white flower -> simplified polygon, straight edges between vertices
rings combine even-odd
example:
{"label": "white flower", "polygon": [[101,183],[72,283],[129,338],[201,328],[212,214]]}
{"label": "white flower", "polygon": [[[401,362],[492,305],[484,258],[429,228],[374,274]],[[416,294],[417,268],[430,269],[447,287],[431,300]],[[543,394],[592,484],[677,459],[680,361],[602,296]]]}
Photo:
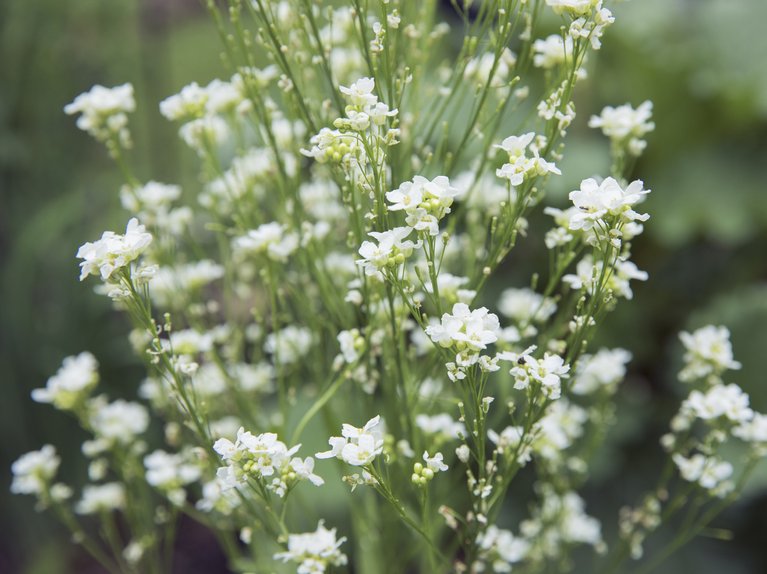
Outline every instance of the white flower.
{"label": "white flower", "polygon": [[341,351],[342,356],[344,361],[349,364],[355,363],[360,358],[360,351],[364,348],[365,342],[358,329],[343,330],[338,334],[337,338]]}
{"label": "white flower", "polygon": [[523,538],[515,537],[510,531],[501,529],[494,525],[490,525],[477,539],[477,544],[483,558],[491,563],[493,571],[499,573],[512,572],[512,564],[522,561],[530,550],[530,543]]}
{"label": "white flower", "polygon": [[272,333],[267,336],[264,345],[264,350],[268,353],[273,355],[274,361],[282,365],[288,365],[297,363],[303,357],[307,355],[314,343],[314,336],[310,329],[303,327],[293,325],[289,325],[276,333]]}
{"label": "white flower", "polygon": [[587,14],[595,7],[599,4],[601,0],[546,0],[546,4],[551,7],[556,14],[561,14],[566,13],[572,16],[583,16]]}
{"label": "white flower", "polygon": [[551,462],[561,461],[567,455],[564,451],[572,445],[583,433],[584,424],[589,420],[588,413],[582,408],[563,399],[552,403],[535,427],[534,438],[531,447],[536,454]]}
{"label": "white flower", "polygon": [[[478,57],[470,59],[467,63],[464,72],[464,78],[475,82],[481,85],[485,85],[489,83],[490,87],[496,88],[500,88],[508,85],[509,77],[511,71],[516,64],[517,59],[515,54],[507,48],[504,48],[496,62],[495,54],[491,52],[485,53]],[[492,82],[490,77],[491,73],[493,73]]]}
{"label": "white flower", "polygon": [[463,423],[454,421],[451,416],[446,413],[442,413],[432,416],[421,414],[416,415],[415,423],[418,428],[426,434],[433,435],[439,435],[444,439],[451,440],[467,436],[466,429]]}
{"label": "white flower", "polygon": [[523,444],[524,435],[525,435],[523,427],[519,426],[508,426],[499,433],[492,429],[488,429],[488,437],[497,447],[500,452],[506,455],[515,454],[516,460],[521,466],[525,466],[532,458],[532,449],[529,439]]}
{"label": "white flower", "polygon": [[421,241],[415,243],[405,239],[413,230],[409,227],[398,227],[384,232],[372,232],[368,234],[378,241],[378,245],[369,241],[364,241],[360,247],[358,253],[363,258],[356,260],[357,264],[363,267],[366,275],[371,276],[380,274],[381,269],[390,266],[399,266],[411,255],[413,250],[420,247]]}
{"label": "white flower", "polygon": [[573,42],[572,38],[568,36],[563,40],[562,36],[554,34],[549,36],[545,39],[537,39],[533,44],[534,55],[533,62],[535,66],[546,69],[550,69],[560,65],[565,65],[572,61],[573,51]]}
{"label": "white flower", "polygon": [[443,347],[449,347],[456,346],[459,350],[468,349],[475,351],[486,349],[488,345],[495,342],[500,328],[498,317],[490,312],[484,306],[473,311],[464,303],[455,303],[452,310],[452,314],[443,313],[440,325],[431,325],[426,328],[426,332],[434,342]]}
{"label": "white flower", "polygon": [[201,477],[201,471],[199,466],[188,462],[183,454],[171,454],[161,450],[157,450],[144,458],[144,465],[146,469],[146,479],[147,483],[166,493],[169,499],[177,506],[181,506],[186,501],[186,493],[181,487],[196,481]]}
{"label": "white flower", "polygon": [[679,376],[680,380],[687,382],[698,379],[702,379],[711,375],[719,375],[725,371],[731,369],[736,370],[741,368],[741,364],[734,360],[729,331],[725,326],[708,325],[691,333],[681,332],[679,336],[686,350],[684,357],[685,365]]}
{"label": "white flower", "polygon": [[57,471],[61,461],[52,445],[44,445],[40,450],[29,452],[23,455],[12,464],[11,468],[13,476],[13,481],[11,485],[11,492],[17,494],[33,494],[40,495],[48,488]]}
{"label": "white flower", "polygon": [[435,473],[448,470],[448,466],[443,462],[443,453],[438,452],[432,457],[429,456],[427,451],[424,451],[423,455],[423,459],[426,464],[428,469]]}
{"label": "white flower", "polygon": [[504,139],[501,144],[496,144],[492,147],[502,149],[508,153],[510,162],[514,163],[517,159],[526,155],[526,150],[535,137],[535,132],[529,132],[519,136],[510,136]]}
{"label": "white flower", "polygon": [[296,457],[290,460],[290,467],[300,479],[309,481],[316,486],[320,486],[324,484],[324,479],[313,473],[315,462],[312,457],[307,457],[303,459]]}
{"label": "white flower", "polygon": [[208,97],[208,92],[195,82],[186,86],[177,94],[171,96],[160,102],[160,110],[163,116],[170,120],[193,119],[203,115]]}
{"label": "white flower", "polygon": [[355,82],[349,87],[340,86],[340,91],[348,98],[352,105],[357,106],[362,108],[374,106],[378,100],[376,96],[372,93],[375,87],[375,82],[373,78],[363,77]]}
{"label": "white flower", "polygon": [[304,459],[297,457],[291,458],[299,449],[301,445],[297,445],[289,449],[274,433],[266,433],[255,435],[239,427],[235,443],[226,438],[220,438],[214,443],[213,448],[227,465],[219,468],[217,472],[218,483],[223,490],[240,487],[251,477],[261,481],[265,488],[272,491],[280,497],[284,497],[289,487],[297,481],[308,480],[318,487],[324,483],[323,479],[313,473],[314,461],[310,456]]}
{"label": "white flower", "polygon": [[732,434],[744,441],[763,445],[767,444],[767,415],[755,412],[753,418],[749,421],[742,422],[739,426],[733,429]]}
{"label": "white flower", "polygon": [[460,193],[458,189],[450,185],[449,179],[444,176],[439,176],[430,181],[422,176],[415,176],[412,181],[402,183],[398,189],[386,193],[386,199],[390,202],[389,211],[406,211],[406,223],[418,231],[427,231],[430,235],[435,236],[439,234],[438,221],[451,211],[451,206],[456,196]]}
{"label": "white flower", "polygon": [[711,420],[724,417],[733,423],[740,423],[750,420],[754,415],[753,410],[749,408],[749,396],[736,384],[722,385],[717,383],[704,393],[696,390],[692,391],[689,396],[682,404],[681,412],[705,420]]}
{"label": "white flower", "polygon": [[171,203],[179,198],[181,194],[181,188],[176,185],[169,185],[153,181],[149,181],[144,186],[132,187],[128,185],[123,186],[120,191],[120,198],[122,206],[133,213],[137,213],[143,209],[151,213],[156,213],[168,207]]}
{"label": "white flower", "polygon": [[680,454],[675,454],[671,457],[677,466],[683,479],[692,482],[696,482],[702,487],[717,494],[722,495],[725,491],[729,490],[729,486],[725,481],[730,478],[733,472],[733,467],[729,462],[721,461],[714,457],[707,457],[702,454],[698,453],[689,458],[686,458]]}
{"label": "white flower", "polygon": [[637,220],[642,221],[649,219],[649,215],[635,212],[631,207],[642,201],[650,191],[643,188],[643,181],[635,180],[624,189],[620,185],[615,179],[608,177],[600,183],[591,178],[583,180],[579,190],[571,191],[568,197],[580,211],[570,218],[570,230],[590,229],[607,216],[619,217],[622,224]]}
{"label": "white flower", "polygon": [[211,147],[216,146],[224,142],[229,134],[229,128],[226,122],[218,116],[206,116],[201,118],[193,120],[183,125],[179,131],[179,135],[185,143],[202,157],[209,153]]}
{"label": "white flower", "polygon": [[80,281],[84,280],[89,275],[99,275],[104,281],[109,280],[113,273],[127,266],[144,252],[152,240],[152,235],[146,232],[144,226],[139,224],[137,218],[132,218],[127,225],[125,235],[119,235],[110,231],[104,232],[100,240],[93,243],[88,242],[81,246],[77,253],[77,258],[84,259],[80,264],[81,268]]}
{"label": "white flower", "polygon": [[653,105],[651,101],[645,101],[635,110],[629,103],[615,108],[608,106],[604,108],[599,116],[592,116],[589,121],[589,127],[601,129],[603,133],[617,144],[626,145],[632,155],[639,155],[644,148],[646,144],[641,138],[656,127],[651,121]]}
{"label": "white flower", "polygon": [[583,355],[577,363],[572,389],[572,393],[583,395],[592,393],[601,388],[611,388],[624,378],[626,371],[626,365],[631,359],[631,353],[621,348],[612,350],[601,349],[594,355]]}
{"label": "white flower", "polygon": [[[607,283],[607,288],[611,289],[615,296],[625,298],[629,300],[633,299],[633,292],[630,286],[630,279],[644,281],[648,279],[648,273],[638,269],[633,262],[617,260],[614,271],[610,274]],[[588,254],[576,265],[576,273],[563,276],[562,281],[570,285],[571,289],[583,289],[592,294],[594,287],[594,280],[600,278],[602,267],[602,260],[593,265],[593,258]]]}
{"label": "white flower", "polygon": [[241,253],[265,253],[272,260],[278,262],[285,262],[288,258],[299,246],[299,240],[297,234],[287,232],[286,227],[278,222],[272,222],[260,225],[256,230],[251,230],[244,236],[237,238],[234,243],[235,250]]}
{"label": "white flower", "polygon": [[94,356],[88,352],[83,352],[78,355],[65,358],[58,372],[48,380],[45,388],[32,390],[32,397],[36,402],[45,403],[51,403],[57,408],[64,410],[72,409],[82,402],[99,381],[98,364]]}
{"label": "white flower", "polygon": [[545,322],[556,310],[556,304],[551,298],[545,298],[531,289],[527,288],[518,289],[510,288],[503,291],[500,296],[498,303],[498,309],[501,313],[517,322],[525,325],[534,322]]}
{"label": "white flower", "polygon": [[382,450],[382,441],[376,439],[373,435],[367,434],[362,434],[354,441],[344,445],[339,458],[350,465],[357,466],[363,466],[371,463]]}
{"label": "white flower", "polygon": [[124,486],[120,483],[113,482],[100,485],[88,485],[84,487],[81,500],[75,505],[75,511],[79,514],[92,514],[112,511],[124,508],[126,501],[125,490]]}
{"label": "white flower", "polygon": [[[467,304],[473,300],[476,294],[475,290],[464,289],[460,288],[470,282],[468,277],[458,276],[445,272],[441,272],[437,277],[437,285],[440,296],[448,301],[453,302],[457,301]],[[431,282],[426,282],[424,286],[427,293],[433,294],[433,287]]]}
{"label": "white flower", "polygon": [[342,437],[331,437],[328,441],[332,449],[315,455],[319,459],[337,458],[353,466],[364,466],[371,463],[383,451],[383,440],[380,433],[376,429],[380,422],[380,416],[376,416],[368,421],[361,429],[348,424],[342,424]]}
{"label": "white flower", "polygon": [[532,550],[539,552],[552,557],[559,555],[562,543],[582,543],[598,547],[602,545],[601,528],[599,521],[585,513],[585,504],[582,498],[573,491],[562,494],[555,492],[551,486],[540,487],[539,497],[542,502],[540,507],[534,510],[531,519],[523,521],[521,525],[521,531],[525,538],[531,542]]}
{"label": "white flower", "polygon": [[104,404],[97,400],[91,401],[90,405],[94,412],[90,415],[90,423],[96,436],[110,443],[128,444],[147,429],[149,422],[149,416],[145,407],[140,404],[119,399],[111,403]]}
{"label": "white flower", "polygon": [[284,562],[291,561],[299,563],[298,574],[323,574],[329,566],[341,566],[347,564],[347,557],[338,549],[346,540],[345,536],[336,540],[336,529],[329,530],[324,527],[324,522],[320,521],[315,532],[299,534],[289,534],[287,544],[287,551],[275,554],[273,558]]}
{"label": "white flower", "polygon": [[[507,152],[509,156],[509,162],[504,164],[501,168],[496,170],[496,177],[508,179],[511,186],[519,186],[526,180],[551,173],[561,175],[561,171],[557,168],[555,164],[540,157],[539,152],[540,148],[544,147],[546,140],[541,135],[532,143],[536,136],[532,131],[521,136],[511,136],[504,139],[502,143],[494,146]],[[529,147],[532,157],[525,155]]]}
{"label": "white flower", "polygon": [[537,359],[530,354],[536,349],[532,346],[519,355],[512,353],[502,353],[498,354],[498,359],[511,361],[516,365],[509,371],[515,380],[514,389],[527,389],[533,381],[540,384],[542,392],[549,398],[556,399],[561,396],[561,379],[565,378],[571,366],[565,364],[563,358],[558,355],[547,353],[541,359]]}
{"label": "white flower", "polygon": [[100,85],[93,86],[90,91],[78,95],[73,102],[65,106],[64,110],[68,115],[81,114],[77,121],[77,126],[91,135],[98,140],[104,142],[113,137],[117,138],[124,147],[130,147],[130,137],[127,128],[128,119],[126,114],[135,111],[135,104],[133,88],[131,84],[127,83],[110,89]]}

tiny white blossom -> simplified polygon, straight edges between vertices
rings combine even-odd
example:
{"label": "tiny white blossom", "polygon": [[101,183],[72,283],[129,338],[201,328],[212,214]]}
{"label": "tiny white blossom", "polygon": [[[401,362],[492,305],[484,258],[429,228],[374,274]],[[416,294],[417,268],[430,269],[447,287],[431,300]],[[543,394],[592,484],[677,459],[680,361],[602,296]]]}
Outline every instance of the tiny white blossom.
{"label": "tiny white blossom", "polygon": [[80,114],[77,123],[78,128],[85,131],[99,141],[106,142],[115,137],[123,147],[130,147],[130,135],[127,128],[128,121],[127,114],[135,110],[135,102],[132,84],[127,83],[113,88],[96,85],[89,91],[78,95],[73,102],[64,107],[64,111],[69,115]]}
{"label": "tiny white blossom", "polygon": [[383,438],[376,428],[380,422],[380,416],[376,416],[368,421],[361,429],[345,423],[342,428],[342,437],[332,437],[328,440],[331,450],[315,454],[318,459],[337,458],[353,466],[364,466],[373,462],[376,456],[380,455],[383,450]]}
{"label": "tiny white blossom", "polygon": [[59,467],[61,460],[52,445],[44,445],[40,450],[29,452],[23,455],[12,464],[11,469],[13,476],[11,487],[11,492],[18,494],[33,494],[40,495],[49,487]]}
{"label": "tiny white blossom", "polygon": [[643,182],[639,180],[633,181],[624,190],[615,179],[608,177],[599,184],[594,178],[589,178],[582,181],[580,189],[570,192],[569,198],[580,211],[570,218],[570,230],[590,229],[605,219],[606,216],[618,217],[621,223],[626,223],[638,220],[643,221],[649,220],[649,214],[639,214],[631,208],[642,200],[651,191],[643,189]]}
{"label": "tiny white blossom", "polygon": [[125,234],[119,235],[109,231],[103,233],[101,239],[93,243],[88,242],[81,246],[77,253],[77,258],[82,259],[80,281],[84,280],[89,274],[98,275],[105,281],[110,279],[114,272],[126,267],[143,253],[152,241],[152,235],[145,231],[145,227],[139,223],[136,218],[132,218],[128,223]]}
{"label": "tiny white blossom", "polygon": [[680,380],[687,382],[698,379],[702,379],[710,375],[718,375],[727,370],[736,370],[741,368],[741,364],[734,360],[729,331],[726,327],[720,326],[708,325],[691,333],[682,332],[679,336],[686,350],[684,357],[685,365],[679,376]]}
{"label": "tiny white blossom", "polygon": [[126,503],[126,497],[124,485],[120,483],[113,482],[99,485],[88,485],[84,487],[81,500],[75,505],[75,511],[79,514],[92,514],[112,511],[124,508]]}
{"label": "tiny white blossom", "polygon": [[78,355],[65,358],[58,372],[48,380],[45,388],[32,390],[32,399],[41,403],[52,403],[56,408],[67,410],[75,407],[83,401],[97,384],[99,380],[98,370],[98,364],[94,356],[88,352],[83,352]]}
{"label": "tiny white blossom", "polygon": [[287,542],[287,551],[275,554],[274,559],[286,562],[290,561],[298,563],[298,574],[322,574],[331,566],[341,566],[347,564],[347,557],[338,549],[346,540],[345,536],[336,540],[336,529],[329,530],[324,527],[324,522],[320,521],[315,532],[299,534],[289,534]]}
{"label": "tiny white blossom", "polygon": [[589,127],[602,129],[603,134],[619,145],[626,145],[631,155],[639,155],[646,145],[642,137],[655,128],[655,124],[651,121],[652,113],[652,101],[645,101],[634,110],[629,103],[615,108],[608,106],[604,108],[599,116],[592,116],[589,121]]}

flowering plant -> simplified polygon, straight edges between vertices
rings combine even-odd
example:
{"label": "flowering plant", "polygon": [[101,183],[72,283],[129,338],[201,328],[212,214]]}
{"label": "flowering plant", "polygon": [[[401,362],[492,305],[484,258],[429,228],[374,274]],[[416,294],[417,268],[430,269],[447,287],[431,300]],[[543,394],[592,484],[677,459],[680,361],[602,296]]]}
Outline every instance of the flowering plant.
{"label": "flowering plant", "polygon": [[[650,217],[639,206],[650,191],[629,176],[652,128],[650,103],[606,109],[588,123],[610,138],[613,169],[569,192],[570,208],[541,207],[549,179],[560,175],[566,133],[575,117],[574,90],[586,77],[586,59],[615,18],[601,0],[494,1],[453,3],[464,25],[460,51],[447,61],[440,58],[452,31],[437,18],[436,2],[377,0],[336,8],[307,0],[231,2],[226,17],[212,1],[207,4],[221,32],[232,77],[202,86],[191,84],[159,105],[164,117],[180,123],[179,135],[200,159],[200,190],[140,180],[131,169],[129,115],[136,107],[131,86],[96,87],[67,106],[66,113],[79,113],[78,126],[105,144],[127,179],[119,196],[131,215],[124,235],[108,231],[79,249],[81,280],[89,280],[134,322],[131,340],[149,375],[138,391],[141,403],[97,395],[98,363],[88,352],[72,358],[32,398],[68,412],[94,437],[83,444],[90,482],[72,506],[73,489],[55,480],[60,461],[51,444],[16,461],[12,491],[34,495],[66,523],[89,552],[111,572],[168,572],[175,523],[183,513],[212,530],[235,572],[271,572],[285,565],[301,574],[329,572],[351,564],[359,572],[394,571],[452,572],[567,571],[579,546],[595,551],[599,572],[614,572],[628,557],[642,558],[644,539],[685,508],[687,527],[670,543],[672,549],[693,537],[738,495],[767,444],[767,417],[752,410],[745,392],[724,380],[736,368],[726,328],[712,326],[681,336],[687,352],[680,379],[692,387],[661,442],[668,455],[666,470],[638,504],[620,511],[617,540],[607,539],[578,491],[589,476],[589,463],[612,418],[616,392],[632,355],[623,349],[592,349],[594,334],[620,300],[633,298],[630,281],[649,279],[631,260],[631,246]],[[488,288],[529,230],[528,216],[538,208],[554,219],[544,238],[550,260],[543,284],[537,275],[493,299]],[[348,529],[325,527],[343,514],[326,512],[317,493],[339,478],[347,484]],[[314,456],[297,456],[310,426],[329,438]],[[737,474],[723,447],[735,439],[748,444],[745,465]],[[561,19],[560,33],[542,37],[544,14]],[[150,421],[163,422],[164,444],[152,444]],[[525,499],[528,513],[515,523],[507,517]],[[97,536],[78,515],[92,515],[102,524]],[[377,531],[400,521],[405,527],[379,538]]]}

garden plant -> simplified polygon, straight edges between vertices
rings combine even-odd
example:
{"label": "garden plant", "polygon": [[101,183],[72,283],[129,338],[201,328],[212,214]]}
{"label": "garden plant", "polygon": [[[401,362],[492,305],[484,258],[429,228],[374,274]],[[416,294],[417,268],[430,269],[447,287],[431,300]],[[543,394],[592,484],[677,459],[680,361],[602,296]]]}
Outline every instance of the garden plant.
{"label": "garden plant", "polygon": [[[188,86],[160,102],[160,110],[199,161],[199,185],[192,189],[140,178],[134,167],[130,120],[136,106],[132,85],[95,86],[65,107],[80,128],[102,143],[126,181],[119,193],[127,227],[84,242],[77,254],[81,278],[132,320],[131,345],[146,365],[146,377],[128,401],[101,393],[98,358],[86,351],[68,358],[32,399],[66,412],[92,437],[81,445],[89,483],[71,486],[56,479],[61,461],[53,444],[23,455],[13,465],[12,492],[34,496],[109,573],[171,573],[176,529],[182,515],[202,525],[215,536],[232,572],[365,573],[424,572],[649,572],[708,527],[739,496],[767,446],[767,417],[750,408],[748,395],[727,378],[737,368],[727,327],[715,324],[679,335],[685,352],[679,378],[688,391],[656,449],[665,469],[634,499],[615,509],[610,525],[595,519],[580,492],[589,481],[593,461],[616,419],[616,399],[632,355],[626,349],[597,347],[591,342],[614,308],[633,298],[632,282],[652,280],[631,259],[631,249],[654,219],[641,206],[650,191],[633,173],[654,126],[651,101],[617,104],[589,114],[588,125],[610,141],[611,169],[583,180],[562,210],[547,203],[547,185],[559,176],[576,112],[574,98],[615,19],[604,0],[452,0],[456,21],[444,23],[436,1],[209,0],[207,7],[222,39],[226,79]],[[542,241],[547,251],[532,275],[519,273],[515,253],[526,241]],[[672,524],[674,532],[647,554],[645,542]]]}

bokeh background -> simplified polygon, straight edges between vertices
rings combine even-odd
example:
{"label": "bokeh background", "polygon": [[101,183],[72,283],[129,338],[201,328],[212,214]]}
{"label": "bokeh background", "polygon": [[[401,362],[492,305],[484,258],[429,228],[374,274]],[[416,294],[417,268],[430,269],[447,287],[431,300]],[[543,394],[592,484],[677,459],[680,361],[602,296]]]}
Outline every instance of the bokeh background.
{"label": "bokeh background", "polygon": [[[160,117],[156,103],[191,81],[204,83],[223,75],[218,36],[198,0],[1,0],[0,5],[0,412],[0,573],[45,574],[99,572],[48,517],[35,514],[31,499],[9,495],[10,463],[22,453],[52,441],[64,455],[63,478],[69,483],[83,482],[85,467],[77,462],[82,435],[69,418],[29,399],[30,390],[43,385],[65,356],[89,349],[99,359],[105,388],[114,396],[132,396],[142,375],[125,339],[127,320],[77,280],[76,247],[107,229],[120,229],[126,220],[116,195],[122,180],[104,152],[61,111],[75,96],[97,82],[109,86],[132,81],[140,108],[132,120],[140,174],[144,179],[195,184],[195,157],[178,143],[174,128]],[[619,306],[601,332],[598,344],[628,348],[634,357],[613,434],[598,460],[594,477],[585,493],[590,509],[611,529],[619,505],[634,500],[660,467],[658,441],[684,392],[675,381],[681,355],[676,333],[712,322],[729,325],[742,370],[730,377],[750,394],[755,408],[767,412],[767,382],[763,373],[767,348],[767,64],[767,3],[763,0],[635,0],[614,6],[617,19],[576,98],[579,117],[570,134],[562,178],[552,187],[551,201],[561,203],[582,178],[608,170],[607,140],[585,126],[588,116],[608,104],[654,102],[657,127],[635,172],[652,191],[645,209],[653,216],[635,247],[635,262],[650,273],[649,283],[636,285],[634,301]],[[660,568],[658,572],[767,573],[767,463],[758,471],[745,498],[715,522],[732,533],[732,541],[702,537]],[[225,572],[214,544],[191,524],[183,525],[178,548],[177,572]],[[532,218],[530,227],[546,229],[547,220]],[[533,246],[522,262],[542,255]]]}

